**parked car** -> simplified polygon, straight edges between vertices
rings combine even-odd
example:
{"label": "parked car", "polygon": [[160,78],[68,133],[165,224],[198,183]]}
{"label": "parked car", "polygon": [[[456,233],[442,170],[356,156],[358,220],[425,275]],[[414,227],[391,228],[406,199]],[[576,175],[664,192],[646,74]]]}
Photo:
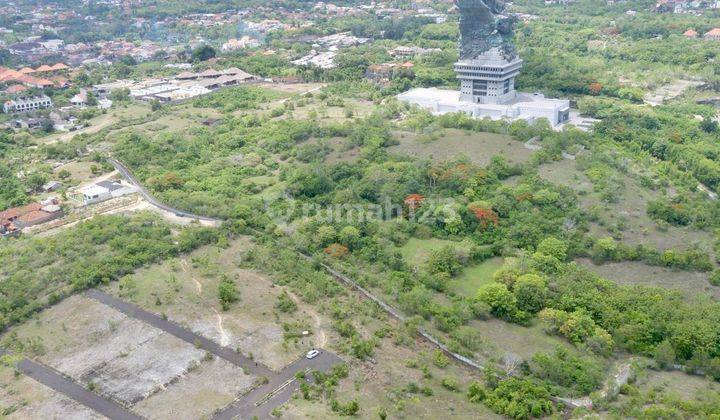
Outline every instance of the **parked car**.
{"label": "parked car", "polygon": [[320,351],[315,349],[311,349],[306,355],[307,360],[308,359],[312,359],[319,355],[320,353]]}

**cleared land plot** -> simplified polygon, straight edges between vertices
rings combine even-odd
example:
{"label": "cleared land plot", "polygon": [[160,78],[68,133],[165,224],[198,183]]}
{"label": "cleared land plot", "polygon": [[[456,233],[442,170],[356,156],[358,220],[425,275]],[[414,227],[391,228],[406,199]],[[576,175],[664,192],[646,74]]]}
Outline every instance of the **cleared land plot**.
{"label": "cleared land plot", "polygon": [[[376,350],[372,362],[353,362],[350,366],[350,376],[341,381],[337,389],[338,400],[343,401],[356,398],[362,410],[358,413],[359,418],[377,419],[379,408],[385,408],[388,419],[428,419],[449,418],[468,419],[472,418],[493,419],[500,418],[483,405],[470,403],[465,395],[469,382],[477,378],[475,372],[464,369],[453,363],[443,369],[438,368],[432,364],[431,357],[433,349],[421,341],[414,344],[415,350],[394,345],[391,339],[384,339]],[[290,401],[282,414],[282,419],[325,419],[338,418],[337,413],[333,413],[326,404],[297,398]],[[426,396],[421,393],[408,393],[407,389],[410,382],[433,390],[433,396]],[[459,391],[455,392],[447,390],[440,384],[444,378],[453,378],[459,385]],[[426,379],[419,368],[408,367],[411,361],[420,366],[427,366],[431,377]]]}
{"label": "cleared land plot", "polygon": [[157,419],[188,419],[209,418],[216,409],[223,407],[231,402],[240,394],[252,387],[254,381],[254,377],[243,374],[242,370],[219,358],[205,362],[192,369],[179,380],[169,385],[163,390],[136,404],[133,408],[136,412],[148,418]]}
{"label": "cleared land plot", "polygon": [[478,289],[482,286],[492,282],[494,272],[502,267],[503,258],[493,258],[465,268],[460,275],[450,281],[449,290],[459,295],[464,296],[472,297],[476,295]]}
{"label": "cleared land plot", "polygon": [[11,368],[3,366],[0,369],[0,411],[6,415],[2,418],[13,419],[62,419],[95,420],[104,418],[86,407],[43,385],[23,375],[16,376]]}
{"label": "cleared land plot", "polygon": [[600,265],[595,265],[588,259],[579,259],[577,262],[606,279],[611,280],[619,284],[652,286],[678,290],[688,296],[693,296],[699,293],[706,293],[716,298],[720,298],[720,287],[712,286],[708,281],[709,273],[705,273],[673,270],[668,268],[649,266],[641,262],[632,262],[608,263]]}
{"label": "cleared land plot", "polygon": [[335,138],[330,139],[329,143],[333,150],[325,157],[325,162],[333,164],[344,162],[352,163],[358,161],[360,154],[360,149],[357,147],[348,148],[346,145],[346,138],[335,137]]}
{"label": "cleared land plot", "polygon": [[[126,280],[133,288],[121,290],[118,284],[110,285],[108,292],[122,297],[152,312],[165,314],[168,318],[222,345],[239,350],[275,370],[279,370],[297,358],[306,348],[315,345],[322,347],[324,323],[311,308],[298,301],[298,311],[292,314],[280,314],[274,307],[283,289],[274,285],[271,279],[253,271],[238,268],[236,263],[240,254],[251,245],[248,237],[233,242],[229,248],[205,247],[184,259],[171,261],[139,270]],[[218,297],[218,287],[223,276],[234,281],[241,297],[228,311],[222,311]],[[312,335],[295,345],[284,342],[283,322],[300,322]]]}
{"label": "cleared land plot", "polygon": [[464,156],[474,163],[481,165],[488,165],[492,157],[496,155],[504,156],[509,162],[518,163],[527,161],[534,152],[524,147],[523,143],[517,141],[506,135],[490,133],[479,133],[454,129],[446,129],[441,132],[436,140],[423,141],[418,133],[408,132],[395,132],[395,137],[401,144],[388,148],[390,153],[409,155],[414,157],[429,158],[437,161],[441,161]]}
{"label": "cleared land plot", "polygon": [[[193,407],[193,413],[209,413],[232,400],[234,396],[252,385],[254,377],[244,374],[242,369],[223,361],[212,360],[206,356],[204,351],[135,319],[130,318],[100,303],[82,296],[74,296],[41,313],[36,320],[20,325],[12,331],[19,341],[26,343],[35,343],[31,351],[36,358],[64,373],[84,385],[92,384],[98,394],[112,397],[130,406],[141,402],[151,396],[158,401],[168,400],[189,401],[197,398]],[[140,405],[148,413],[155,406]],[[192,381],[191,385],[184,385],[185,379]]]}

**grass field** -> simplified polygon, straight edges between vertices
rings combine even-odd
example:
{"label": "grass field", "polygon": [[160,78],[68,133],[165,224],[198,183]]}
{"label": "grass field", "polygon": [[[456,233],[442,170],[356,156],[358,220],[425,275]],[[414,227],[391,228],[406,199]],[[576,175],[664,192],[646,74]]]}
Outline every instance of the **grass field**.
{"label": "grass field", "polygon": [[660,287],[677,290],[689,297],[695,296],[699,293],[709,295],[716,299],[720,298],[720,287],[712,286],[708,281],[709,273],[685,271],[680,271],[662,267],[649,266],[641,262],[628,261],[617,263],[608,263],[597,266],[587,259],[578,259],[579,263],[604,278],[620,284],[642,285]]}
{"label": "grass field", "polygon": [[[469,382],[477,378],[478,373],[464,369],[453,363],[442,369],[434,365],[431,360],[433,349],[423,342],[414,342],[414,350],[394,345],[391,339],[384,339],[376,350],[372,361],[360,362],[355,361],[351,362],[350,377],[341,381],[337,389],[338,399],[343,402],[355,398],[361,407],[357,417],[365,419],[377,419],[379,410],[384,408],[388,419],[429,419],[446,418],[469,419],[473,418],[492,419],[502,419],[482,404],[473,404],[468,401],[465,395]],[[290,401],[282,415],[282,419],[332,419],[339,418],[338,414],[329,410],[326,404],[297,398]],[[426,396],[419,392],[413,393],[407,391],[410,383],[432,389],[433,396]],[[444,378],[453,378],[459,385],[459,391],[451,391],[440,385]],[[419,366],[427,366],[428,374],[424,375]]]}
{"label": "grass field", "polygon": [[440,132],[436,140],[424,141],[417,133],[402,131],[395,132],[395,137],[401,144],[389,148],[389,153],[403,154],[423,158],[430,158],[437,161],[441,161],[463,156],[475,163],[481,165],[488,165],[492,157],[496,155],[504,156],[510,162],[519,163],[528,160],[533,152],[524,147],[523,143],[517,141],[506,135],[490,133],[480,133],[455,129],[445,129]]}
{"label": "grass field", "polygon": [[494,318],[484,320],[473,320],[468,324],[477,330],[485,343],[484,350],[482,355],[485,359],[499,361],[504,356],[520,357],[524,360],[529,360],[536,352],[553,352],[557,346],[562,346],[575,353],[575,348],[566,340],[558,337],[547,335],[542,329],[540,323],[536,321],[528,327],[510,323]]}
{"label": "grass field", "polygon": [[412,266],[419,267],[427,260],[431,252],[442,248],[448,245],[453,246],[458,249],[468,249],[470,244],[466,243],[434,238],[427,239],[411,238],[400,248],[400,252],[406,262]]}
{"label": "grass field", "polygon": [[150,112],[148,104],[137,102],[133,102],[127,105],[120,105],[109,110],[105,113],[97,116],[89,120],[89,126],[80,130],[69,132],[60,132],[42,138],[38,141],[43,144],[49,144],[59,142],[67,141],[79,134],[92,134],[123,120],[138,118]]}
{"label": "grass field", "polygon": [[459,295],[471,297],[476,295],[479,288],[484,285],[492,282],[492,277],[494,272],[502,267],[503,262],[502,258],[493,258],[465,268],[460,275],[450,281],[449,290]]}

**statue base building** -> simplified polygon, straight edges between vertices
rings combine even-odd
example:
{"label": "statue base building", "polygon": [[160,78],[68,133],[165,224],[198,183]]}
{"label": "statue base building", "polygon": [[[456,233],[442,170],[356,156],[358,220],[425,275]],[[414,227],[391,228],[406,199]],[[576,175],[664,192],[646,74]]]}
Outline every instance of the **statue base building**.
{"label": "statue base building", "polygon": [[514,79],[519,73],[523,61],[516,57],[506,58],[498,48],[492,48],[473,59],[460,60],[455,65],[455,71],[460,82],[460,91],[431,88],[415,88],[397,96],[400,101],[420,106],[435,114],[463,112],[475,118],[490,118],[496,120],[505,119],[514,120],[523,119],[530,123],[541,118],[546,118],[553,127],[569,122],[570,105],[568,100],[545,98],[542,94],[516,92]]}

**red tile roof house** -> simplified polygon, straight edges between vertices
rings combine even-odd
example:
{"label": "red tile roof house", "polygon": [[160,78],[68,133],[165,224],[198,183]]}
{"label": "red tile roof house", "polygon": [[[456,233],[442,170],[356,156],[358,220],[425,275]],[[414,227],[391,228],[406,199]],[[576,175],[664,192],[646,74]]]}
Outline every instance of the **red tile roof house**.
{"label": "red tile roof house", "polygon": [[51,200],[45,203],[33,203],[25,206],[8,209],[0,213],[0,225],[6,225],[12,224],[21,229],[27,227],[44,223],[61,217],[63,213],[57,200]]}
{"label": "red tile roof house", "polygon": [[694,30],[693,29],[689,29],[683,33],[684,36],[690,38],[696,38],[698,37],[698,33]]}

